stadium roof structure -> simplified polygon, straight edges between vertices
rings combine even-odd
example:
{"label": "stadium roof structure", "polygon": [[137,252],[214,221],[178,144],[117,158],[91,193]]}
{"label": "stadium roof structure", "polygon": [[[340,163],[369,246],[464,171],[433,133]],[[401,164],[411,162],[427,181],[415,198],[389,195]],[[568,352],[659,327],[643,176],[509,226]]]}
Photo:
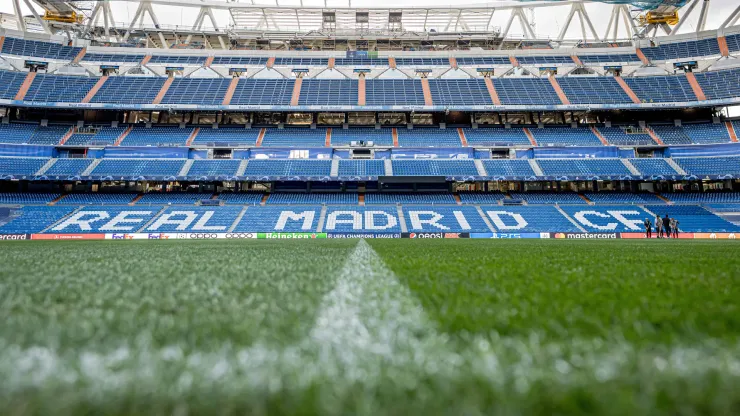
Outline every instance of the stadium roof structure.
{"label": "stadium roof structure", "polygon": [[[32,9],[33,16],[21,18],[20,0],[13,0],[18,28],[23,31],[33,29],[106,43],[125,43],[143,39],[149,47],[187,47],[194,41],[206,48],[227,49],[239,40],[295,42],[318,40],[344,41],[348,39],[404,41],[444,41],[487,40],[494,47],[504,49],[507,42],[546,40],[551,48],[563,44],[629,41],[633,39],[677,34],[688,17],[699,13],[695,32],[705,31],[711,0],[537,0],[484,2],[451,6],[407,5],[400,7],[382,6],[367,0],[153,0],[22,0]],[[536,32],[533,18],[535,10],[554,7],[569,8],[566,20],[558,33],[542,34]],[[173,26],[160,23],[161,9],[166,7],[195,8],[199,11],[191,27]],[[585,5],[590,3],[604,3],[612,5],[606,28],[596,28]],[[113,2],[137,3],[137,10],[129,22],[118,22],[111,6]],[[740,17],[740,5],[727,18],[719,29],[735,23]],[[579,25],[581,29],[576,39],[568,39],[566,35],[571,25]],[[494,25],[494,17],[507,16],[505,26]],[[45,9],[44,16],[33,10],[31,1]],[[518,27],[521,34],[513,35],[512,27]]]}

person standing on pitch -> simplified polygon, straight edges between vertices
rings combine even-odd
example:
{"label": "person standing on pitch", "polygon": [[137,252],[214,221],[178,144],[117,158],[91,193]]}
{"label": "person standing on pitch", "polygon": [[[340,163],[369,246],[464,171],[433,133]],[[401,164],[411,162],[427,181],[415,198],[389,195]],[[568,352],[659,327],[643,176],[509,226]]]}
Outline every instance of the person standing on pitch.
{"label": "person standing on pitch", "polygon": [[656,215],[655,222],[655,226],[656,230],[657,238],[662,238],[663,234],[663,228],[662,221],[660,217]]}
{"label": "person standing on pitch", "polygon": [[678,220],[675,218],[671,218],[670,221],[670,225],[673,235],[674,238],[678,238]]}
{"label": "person standing on pitch", "polygon": [[662,221],[663,223],[663,227],[665,232],[666,238],[671,238],[671,225],[670,221],[671,221],[667,214],[666,214]]}
{"label": "person standing on pitch", "polygon": [[646,232],[646,238],[650,239],[652,236],[652,224],[649,218],[646,218],[644,222],[644,224]]}

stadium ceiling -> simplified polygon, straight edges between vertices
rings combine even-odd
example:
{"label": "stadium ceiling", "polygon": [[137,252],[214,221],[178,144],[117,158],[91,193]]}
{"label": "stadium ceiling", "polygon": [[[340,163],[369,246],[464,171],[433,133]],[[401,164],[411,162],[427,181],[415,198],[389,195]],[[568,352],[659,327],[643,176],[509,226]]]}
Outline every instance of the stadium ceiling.
{"label": "stadium ceiling", "polygon": [[[26,30],[30,20],[47,33],[75,33],[77,37],[125,43],[136,32],[159,38],[161,47],[167,48],[170,41],[165,39],[168,33],[176,38],[187,37],[188,43],[195,34],[204,33],[217,37],[223,48],[229,40],[253,38],[282,39],[334,37],[351,38],[437,39],[476,36],[509,39],[513,24],[521,28],[521,39],[537,40],[533,19],[535,9],[566,7],[570,9],[565,23],[557,35],[548,35],[548,39],[563,42],[571,25],[580,26],[580,42],[610,42],[678,33],[686,19],[699,12],[696,32],[704,31],[712,0],[601,0],[503,1],[445,7],[419,6],[379,7],[359,5],[351,0],[328,1],[322,0],[58,0],[13,0],[16,17],[20,17],[20,1],[24,2],[33,12],[33,18],[18,18],[19,29]],[[174,27],[161,24],[156,10],[160,6],[195,8],[199,11],[191,27]],[[584,4],[597,2],[612,4],[607,27],[597,30]],[[116,22],[111,6],[112,2],[137,3],[137,10],[129,22]],[[740,5],[727,18],[720,28],[734,24],[740,17]],[[503,28],[493,25],[493,17],[500,14],[508,17]],[[228,12],[230,22],[226,24],[216,18],[213,11]],[[33,10],[32,1],[44,9],[45,15],[40,15]]]}

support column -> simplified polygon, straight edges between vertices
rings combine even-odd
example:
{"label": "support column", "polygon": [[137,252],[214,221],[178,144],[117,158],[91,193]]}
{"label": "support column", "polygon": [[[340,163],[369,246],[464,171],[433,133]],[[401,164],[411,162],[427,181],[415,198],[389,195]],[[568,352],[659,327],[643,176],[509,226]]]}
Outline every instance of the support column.
{"label": "support column", "polygon": [[498,105],[498,106],[502,105],[501,102],[491,78],[487,77],[483,79],[485,83],[492,101],[494,105]]}
{"label": "support column", "polygon": [[204,64],[204,67],[210,67],[212,64],[214,60],[214,56],[208,56],[207,59]]}
{"label": "support column", "polygon": [[720,51],[722,56],[727,57],[729,56],[729,50],[727,42],[725,36],[721,36],[717,38],[717,39]]}
{"label": "support column", "polygon": [[198,134],[200,130],[199,126],[198,128],[197,126],[192,132],[186,142],[186,146],[190,146]]}
{"label": "support column", "polygon": [[275,57],[269,57],[267,61],[266,66],[268,68],[272,68],[274,65],[275,61]]}
{"label": "support column", "polygon": [[332,132],[332,128],[328,128],[326,132],[325,143],[325,147],[331,147],[331,140]]}
{"label": "support column", "polygon": [[426,78],[422,78],[421,81],[425,104],[427,106],[431,106],[433,105],[433,101],[431,91],[429,85],[428,79]]}
{"label": "support column", "polygon": [[234,93],[238,83],[239,79],[238,77],[233,77],[226,92],[222,102],[222,105],[230,105],[230,101],[232,100]]}
{"label": "support column", "polygon": [[463,129],[462,128],[458,128],[457,131],[460,138],[461,143],[463,147],[467,147],[468,145],[468,143]]}
{"label": "support column", "polygon": [[455,69],[459,68],[455,57],[449,57],[449,62],[451,67]]}
{"label": "support column", "polygon": [[725,124],[732,142],[738,142],[738,140],[737,135],[732,122],[726,120]]}
{"label": "support column", "polygon": [[258,136],[256,144],[256,147],[261,147],[266,131],[266,129],[264,128],[262,128]]}
{"label": "support column", "polygon": [[364,76],[360,76],[358,80],[358,106],[362,106],[366,105],[366,84]]}
{"label": "support column", "polygon": [[90,103],[92,99],[104,84],[107,80],[109,76],[105,75],[101,77],[100,77],[96,83],[86,95],[81,102],[84,103]]}
{"label": "support column", "polygon": [[152,103],[153,104],[160,104],[165,95],[168,90],[174,79],[175,78],[171,76],[167,78],[167,79],[162,86],[160,90],[155,98]]}
{"label": "support column", "polygon": [[140,63],[140,65],[144,66],[145,65],[151,60],[152,56],[151,54],[146,54]]}
{"label": "support column", "polygon": [[605,138],[600,132],[600,131],[593,126],[591,126],[591,130],[599,139],[603,145],[608,146],[609,144],[607,140]]}
{"label": "support column", "polygon": [[127,129],[118,137],[114,143],[114,146],[120,146],[121,143],[131,131],[133,127],[132,125],[129,125]]}
{"label": "support column", "polygon": [[292,93],[290,105],[293,106],[297,106],[299,102],[299,99],[301,90],[302,82],[302,78],[296,78],[294,85],[294,87]]}
{"label": "support column", "polygon": [[536,140],[531,132],[528,128],[523,128],[524,133],[525,133],[529,140],[531,145],[534,146],[538,146]]}
{"label": "support column", "polygon": [[26,94],[32,83],[37,73],[35,72],[29,72],[26,76],[25,80],[24,80],[14,98],[15,100],[20,101],[24,99]]}
{"label": "support column", "polygon": [[73,62],[74,63],[78,63],[82,60],[86,53],[86,47],[83,47],[74,59]]}
{"label": "support column", "polygon": [[706,101],[705,95],[701,87],[695,77],[694,73],[689,72],[685,74],[685,75],[695,95],[699,101]]}
{"label": "support column", "polygon": [[397,128],[392,128],[393,147],[399,147],[398,141],[398,137]]}
{"label": "support column", "polygon": [[1,50],[4,43],[5,38],[4,36],[0,36],[0,50]]}
{"label": "support column", "polygon": [[614,78],[623,90],[630,98],[634,104],[639,104],[642,102],[641,101],[634,92],[629,86],[624,79],[620,76],[615,76]]}
{"label": "support column", "polygon": [[640,48],[636,48],[636,54],[642,62],[644,65],[648,65],[651,63],[641,50]]}
{"label": "support column", "polygon": [[655,143],[659,145],[663,145],[665,144],[659,136],[648,126],[646,126],[645,129],[647,133],[648,133]]}
{"label": "support column", "polygon": [[578,56],[574,54],[575,55],[571,55],[571,58],[576,65],[579,66],[583,66],[583,64],[579,57]]}
{"label": "support column", "polygon": [[569,105],[570,103],[567,97],[562,89],[559,84],[557,80],[554,76],[549,76],[548,79],[555,91],[559,97],[563,105]]}

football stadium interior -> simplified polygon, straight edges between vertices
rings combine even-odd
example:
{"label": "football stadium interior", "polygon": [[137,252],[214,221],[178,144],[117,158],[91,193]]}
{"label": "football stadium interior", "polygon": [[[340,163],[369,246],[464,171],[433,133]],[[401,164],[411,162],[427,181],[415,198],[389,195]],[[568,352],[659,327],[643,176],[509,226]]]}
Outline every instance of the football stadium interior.
{"label": "football stadium interior", "polygon": [[[0,400],[1,414],[375,414],[738,414],[740,257],[733,241],[740,228],[740,7],[732,0],[505,1],[464,5],[262,0],[9,0],[0,14],[0,240],[50,240],[0,243]],[[653,226],[671,218],[672,241],[658,242]],[[568,15],[545,35],[546,14],[557,9]],[[195,21],[175,26],[166,18],[191,9]],[[122,3],[135,10],[123,23]]]}

